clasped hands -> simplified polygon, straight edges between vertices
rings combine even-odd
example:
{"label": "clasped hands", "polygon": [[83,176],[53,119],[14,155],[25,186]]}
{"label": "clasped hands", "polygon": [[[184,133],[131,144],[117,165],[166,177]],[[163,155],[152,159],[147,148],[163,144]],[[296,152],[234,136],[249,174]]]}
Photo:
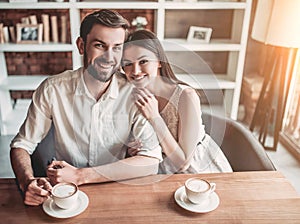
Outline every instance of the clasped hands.
{"label": "clasped hands", "polygon": [[35,178],[30,179],[28,182],[24,192],[24,203],[28,205],[38,206],[44,202],[51,194],[52,186],[60,182],[72,182],[78,185],[80,184],[78,176],[78,171],[79,169],[71,165],[64,161],[52,161],[48,166],[47,173],[47,177]]}
{"label": "clasped hands", "polygon": [[132,92],[133,97],[136,105],[143,115],[147,120],[150,120],[156,117],[158,117],[160,116],[158,108],[158,102],[156,98],[148,89],[144,88],[134,88]]}

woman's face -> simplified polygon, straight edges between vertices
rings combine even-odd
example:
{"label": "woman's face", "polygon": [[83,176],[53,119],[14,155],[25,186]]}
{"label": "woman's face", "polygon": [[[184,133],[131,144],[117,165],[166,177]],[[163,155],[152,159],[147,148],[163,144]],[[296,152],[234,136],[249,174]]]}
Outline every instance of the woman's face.
{"label": "woman's face", "polygon": [[159,69],[161,65],[156,56],[153,52],[142,47],[138,46],[131,45],[126,47],[123,54],[123,61],[122,66],[128,80],[138,87],[145,87],[156,78],[159,74]]}

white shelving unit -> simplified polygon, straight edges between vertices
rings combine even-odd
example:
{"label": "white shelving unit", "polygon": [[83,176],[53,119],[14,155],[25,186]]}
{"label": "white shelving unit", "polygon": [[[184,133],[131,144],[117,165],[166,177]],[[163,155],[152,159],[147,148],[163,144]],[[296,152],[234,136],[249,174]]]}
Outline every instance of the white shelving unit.
{"label": "white shelving unit", "polygon": [[[7,72],[5,57],[5,52],[72,52],[73,69],[79,68],[82,64],[82,59],[78,53],[75,43],[76,39],[79,35],[80,19],[80,10],[85,9],[97,9],[102,8],[117,9],[151,9],[155,11],[155,31],[162,42],[164,47],[167,52],[182,52],[186,51],[199,52],[229,52],[226,74],[220,74],[216,75],[208,74],[176,74],[181,80],[186,82],[196,89],[220,89],[225,91],[224,99],[227,115],[236,120],[237,116],[244,63],[251,9],[252,0],[232,1],[224,0],[200,1],[196,3],[174,2],[166,0],[152,0],[107,1],[83,1],[69,0],[69,2],[58,3],[54,2],[22,3],[10,3],[0,2],[0,9],[68,9],[70,18],[71,44],[55,44],[51,43],[47,44],[0,44],[0,135],[16,134],[25,116],[30,100],[19,100],[14,104],[10,97],[9,90],[35,90],[40,83],[44,80],[46,76],[38,76],[34,75],[30,76],[10,76]],[[212,39],[210,43],[204,44],[188,43],[186,39],[174,38],[170,38],[165,35],[165,28],[174,25],[166,22],[166,16],[168,12],[175,10],[233,10],[233,20],[232,24],[231,37],[227,39]]]}

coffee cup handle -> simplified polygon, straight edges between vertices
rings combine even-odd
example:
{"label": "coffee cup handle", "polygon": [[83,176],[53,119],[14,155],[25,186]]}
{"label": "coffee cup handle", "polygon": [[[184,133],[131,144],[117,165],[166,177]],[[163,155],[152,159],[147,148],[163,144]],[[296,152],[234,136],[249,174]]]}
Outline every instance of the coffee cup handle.
{"label": "coffee cup handle", "polygon": [[216,187],[216,183],[210,183],[211,187],[210,188],[210,193],[213,193],[215,191]]}

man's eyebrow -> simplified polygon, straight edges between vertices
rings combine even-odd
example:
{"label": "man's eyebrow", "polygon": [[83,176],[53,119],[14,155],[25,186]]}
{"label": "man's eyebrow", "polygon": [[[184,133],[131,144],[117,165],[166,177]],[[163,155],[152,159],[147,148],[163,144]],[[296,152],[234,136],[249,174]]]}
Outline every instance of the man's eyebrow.
{"label": "man's eyebrow", "polygon": [[107,44],[103,41],[99,39],[94,39],[93,42],[99,42],[105,45]]}
{"label": "man's eyebrow", "polygon": [[125,43],[121,42],[123,43],[118,43],[114,45],[116,46],[121,46]]}
{"label": "man's eyebrow", "polygon": [[[104,45],[107,45],[107,43],[99,39],[95,39],[94,42],[99,42]],[[113,45],[115,46],[120,46],[124,44],[123,41],[122,43],[117,43]]]}

